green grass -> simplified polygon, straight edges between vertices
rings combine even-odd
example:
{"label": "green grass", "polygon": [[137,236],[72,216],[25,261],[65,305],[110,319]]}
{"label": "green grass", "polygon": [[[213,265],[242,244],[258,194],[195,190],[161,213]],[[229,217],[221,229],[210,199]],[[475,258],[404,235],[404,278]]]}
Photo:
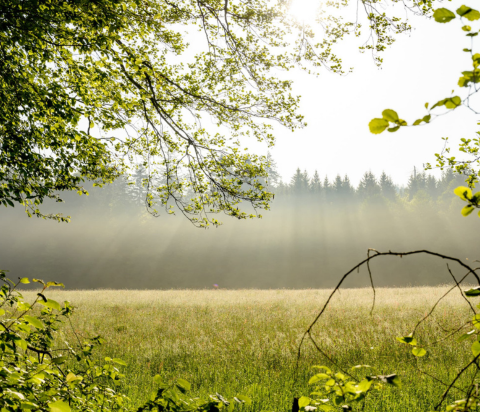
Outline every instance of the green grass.
{"label": "green grass", "polygon": [[[309,394],[308,379],[312,374],[311,365],[331,365],[307,342],[302,352],[297,382],[294,378],[297,349],[301,336],[324,302],[329,290],[222,290],[130,291],[98,290],[49,292],[48,296],[59,301],[68,300],[78,308],[73,320],[74,329],[82,336],[101,335],[108,341],[100,355],[119,357],[128,362],[126,391],[136,405],[142,403],[154,389],[151,377],[159,374],[167,378],[181,377],[192,382],[194,394],[203,395],[218,392],[226,395],[249,394],[254,402],[251,411],[290,411],[293,396]],[[375,311],[371,317],[372,292],[368,289],[341,290],[314,330],[314,336],[324,351],[344,367],[366,364],[379,368],[373,373],[383,374],[398,373],[403,381],[403,389],[389,388],[368,399],[365,411],[430,411],[443,391],[443,387],[419,372],[408,347],[395,341],[395,337],[407,335],[446,288],[424,288],[378,289]],[[445,335],[442,331],[457,328],[471,316],[464,301],[456,290],[440,303],[434,315],[418,329],[419,342],[430,343]],[[419,360],[417,366],[447,382],[471,355],[468,342],[457,344],[454,337],[431,347],[427,356]],[[62,331],[68,339],[74,339],[66,326]]]}

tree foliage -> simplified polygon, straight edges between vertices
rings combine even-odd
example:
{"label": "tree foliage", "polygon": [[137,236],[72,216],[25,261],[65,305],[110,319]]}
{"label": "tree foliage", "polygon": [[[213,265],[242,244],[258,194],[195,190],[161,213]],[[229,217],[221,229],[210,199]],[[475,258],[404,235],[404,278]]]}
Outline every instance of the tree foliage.
{"label": "tree foliage", "polygon": [[[179,210],[199,226],[219,223],[210,213],[222,212],[240,219],[258,215],[257,209],[267,209],[273,195],[267,190],[269,161],[244,150],[246,136],[273,145],[272,124],[277,123],[292,130],[305,125],[298,109],[299,98],[291,94],[292,81],[280,78],[276,73],[301,67],[310,71],[320,67],[342,73],[342,61],[334,52],[334,46],[350,33],[360,36],[363,20],[368,25],[368,39],[359,48],[372,51],[377,62],[381,62],[380,53],[394,41],[394,35],[410,30],[408,22],[381,11],[381,2],[364,0],[356,6],[366,14],[351,21],[333,13],[349,5],[347,0],[337,0],[320,5],[318,11],[318,39],[312,29],[296,21],[288,12],[290,1],[210,0],[165,1],[161,0],[70,0],[6,0],[0,6],[0,202],[6,206],[25,205],[28,214],[64,221],[69,219],[59,214],[43,214],[39,206],[47,197],[61,201],[61,191],[74,190],[86,195],[82,182],[87,178],[101,185],[110,182],[139,162],[147,173],[144,180],[146,208],[156,216],[162,206],[170,213]],[[404,3],[407,10],[428,16],[432,11],[430,2],[414,1]],[[250,213],[238,206],[241,201],[254,206]]]}

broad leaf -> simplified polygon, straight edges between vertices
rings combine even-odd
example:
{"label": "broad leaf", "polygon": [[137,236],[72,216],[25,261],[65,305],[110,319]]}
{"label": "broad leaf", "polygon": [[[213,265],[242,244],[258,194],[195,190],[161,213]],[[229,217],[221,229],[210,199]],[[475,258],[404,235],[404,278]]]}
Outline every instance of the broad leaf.
{"label": "broad leaf", "polygon": [[398,114],[394,110],[388,109],[387,109],[383,111],[382,114],[383,119],[387,120],[387,121],[395,123],[396,122],[399,120]]}
{"label": "broad leaf", "polygon": [[48,404],[49,408],[50,408],[50,412],[71,412],[71,408],[70,407],[66,402],[59,400],[58,401],[51,403]]}
{"label": "broad leaf", "polygon": [[461,186],[454,189],[454,194],[461,198],[461,199],[465,201],[471,198],[472,196],[472,192],[470,188]]}
{"label": "broad leaf", "polygon": [[480,12],[467,6],[463,5],[461,7],[456,10],[457,14],[462,17],[466,18],[466,19],[471,21],[478,20],[480,17]]}
{"label": "broad leaf", "polygon": [[28,315],[24,315],[23,318],[25,320],[30,324],[38,329],[42,329],[44,326],[42,322],[37,318],[33,316]]}
{"label": "broad leaf", "polygon": [[389,125],[388,121],[382,118],[376,118],[372,120],[371,120],[369,124],[369,128],[371,133],[375,134],[379,134],[386,130]]}
{"label": "broad leaf", "polygon": [[427,353],[425,349],[423,348],[416,348],[418,347],[412,349],[413,356],[414,354],[417,357],[422,357]]}
{"label": "broad leaf", "polygon": [[472,213],[475,208],[475,207],[471,205],[467,205],[462,208],[461,213],[463,216],[467,216]]}
{"label": "broad leaf", "polygon": [[445,8],[438,8],[440,9],[436,9],[433,15],[435,21],[441,23],[445,23],[449,22],[456,17],[454,13],[449,10]]}

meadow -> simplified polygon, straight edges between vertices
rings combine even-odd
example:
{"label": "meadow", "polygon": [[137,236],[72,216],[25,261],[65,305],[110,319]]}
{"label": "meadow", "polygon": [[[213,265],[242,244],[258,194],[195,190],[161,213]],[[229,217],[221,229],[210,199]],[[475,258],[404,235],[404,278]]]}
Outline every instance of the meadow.
{"label": "meadow", "polygon": [[[318,353],[310,342],[306,342],[301,356],[297,378],[295,372],[298,345],[302,335],[325,301],[330,290],[221,290],[189,290],[151,291],[129,290],[49,291],[48,297],[60,301],[69,300],[77,309],[72,321],[75,332],[82,336],[100,335],[107,340],[98,356],[120,357],[129,364],[123,368],[127,378],[124,390],[136,406],[146,400],[155,387],[152,377],[159,374],[166,379],[181,377],[191,382],[194,394],[205,395],[217,392],[227,395],[248,394],[254,403],[243,411],[290,411],[293,397],[311,393],[307,381],[313,375],[312,365],[332,365]],[[374,367],[371,374],[397,373],[404,383],[401,389],[390,387],[367,399],[364,411],[430,411],[445,388],[420,370],[447,382],[471,355],[468,342],[456,343],[455,335],[436,344],[437,340],[469,319],[468,307],[456,289],[441,302],[432,316],[419,329],[416,339],[425,344],[432,344],[426,357],[414,359],[408,347],[396,341],[394,337],[407,335],[447,288],[443,287],[417,287],[413,288],[377,288],[376,307],[371,316],[372,289],[342,289],[314,329],[314,336],[323,350],[344,368],[364,363]],[[62,338],[75,339],[66,325],[61,331]],[[32,299],[33,293],[29,292],[24,295]]]}

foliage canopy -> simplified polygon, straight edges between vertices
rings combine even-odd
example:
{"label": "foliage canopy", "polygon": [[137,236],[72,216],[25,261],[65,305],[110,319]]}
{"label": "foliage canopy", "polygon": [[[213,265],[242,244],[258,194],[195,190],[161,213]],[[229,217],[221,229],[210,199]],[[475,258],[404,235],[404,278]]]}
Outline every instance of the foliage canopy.
{"label": "foliage canopy", "polygon": [[[87,193],[81,183],[87,178],[101,185],[110,182],[136,164],[146,168],[148,175],[142,183],[147,187],[146,204],[150,212],[157,216],[157,204],[172,212],[179,210],[199,226],[219,223],[209,215],[220,211],[240,219],[257,216],[257,209],[267,208],[272,196],[268,191],[268,158],[246,152],[240,143],[248,136],[273,146],[272,124],[278,123],[292,130],[305,125],[298,111],[299,98],[291,94],[292,82],[277,74],[299,66],[309,71],[322,67],[342,73],[342,63],[332,47],[348,34],[361,35],[362,23],[357,15],[351,22],[331,12],[349,5],[347,1],[337,0],[319,5],[318,20],[322,38],[317,41],[313,30],[295,20],[288,12],[290,1],[242,0],[165,1],[161,0],[70,0],[6,0],[0,6],[0,201],[6,206],[25,205],[28,214],[64,221],[69,219],[59,214],[43,215],[38,206],[48,197],[61,201],[59,193],[67,189]],[[364,11],[369,37],[359,48],[373,52],[376,63],[381,64],[380,53],[394,41],[394,35],[411,29],[407,21],[385,14],[377,1],[364,0],[356,7]],[[412,1],[403,5],[415,13],[429,15],[432,11],[430,2]],[[239,208],[241,201],[253,205],[253,214]]]}

